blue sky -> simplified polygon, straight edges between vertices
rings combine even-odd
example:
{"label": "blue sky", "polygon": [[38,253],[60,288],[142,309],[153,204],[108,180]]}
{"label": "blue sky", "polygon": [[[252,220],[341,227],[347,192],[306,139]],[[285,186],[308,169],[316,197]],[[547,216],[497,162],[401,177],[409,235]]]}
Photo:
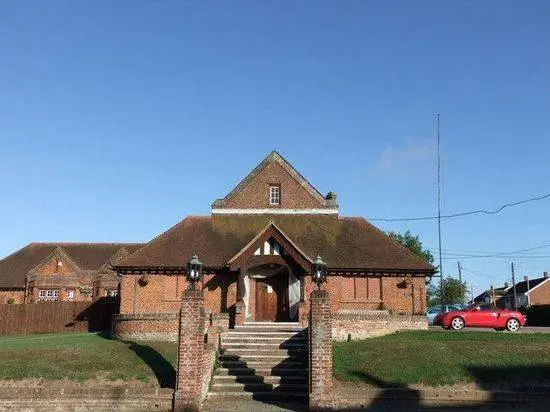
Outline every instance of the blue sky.
{"label": "blue sky", "polygon": [[[209,214],[211,201],[224,195],[270,151],[276,148],[323,192],[336,191],[343,215],[360,215],[368,218],[424,216],[436,213],[435,112],[441,112],[443,148],[443,213],[496,207],[504,203],[550,192],[548,159],[550,152],[550,4],[545,1],[531,1],[528,7],[516,1],[459,2],[423,1],[276,2],[90,1],[16,2],[0,4],[0,184],[2,188],[0,255],[6,255],[32,241],[147,241],[190,214]],[[506,252],[550,243],[550,199],[508,209],[497,215],[458,218],[443,221],[444,274],[456,274],[457,255]],[[543,270],[550,270],[550,247],[511,258],[462,259],[465,279],[480,289],[509,277],[510,260],[516,261],[519,275],[539,276]],[[377,223],[384,230],[414,231],[436,253],[437,229],[435,222]]]}

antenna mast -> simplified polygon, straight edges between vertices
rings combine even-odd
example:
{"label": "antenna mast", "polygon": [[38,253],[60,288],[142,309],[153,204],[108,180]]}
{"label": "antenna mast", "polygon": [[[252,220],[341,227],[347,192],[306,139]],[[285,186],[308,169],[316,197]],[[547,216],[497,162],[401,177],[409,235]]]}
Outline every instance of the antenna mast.
{"label": "antenna mast", "polygon": [[440,290],[441,304],[446,303],[443,300],[443,276],[442,253],[441,226],[441,149],[440,126],[440,115],[441,114],[437,113],[437,177],[437,186],[438,208],[437,214],[438,230],[439,259],[440,285]]}

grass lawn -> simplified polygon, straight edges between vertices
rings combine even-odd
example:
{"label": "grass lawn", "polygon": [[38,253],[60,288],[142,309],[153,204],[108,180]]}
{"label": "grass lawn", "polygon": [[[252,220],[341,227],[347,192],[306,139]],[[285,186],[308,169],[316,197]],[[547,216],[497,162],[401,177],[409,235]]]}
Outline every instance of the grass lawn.
{"label": "grass lawn", "polygon": [[142,342],[136,343],[107,339],[98,334],[84,333],[48,334],[0,337],[0,380],[14,380],[31,379],[85,381],[92,379],[106,380],[141,381],[165,387],[173,386],[175,375],[174,368],[176,353],[176,343],[162,342]]}
{"label": "grass lawn", "polygon": [[497,382],[532,382],[543,381],[550,382],[550,334],[522,334],[479,332],[452,333],[431,331],[429,332],[407,332],[359,341],[335,343],[333,351],[333,376],[341,381],[365,382],[378,386],[396,387],[417,384],[433,386],[461,383],[475,382],[482,387]]}

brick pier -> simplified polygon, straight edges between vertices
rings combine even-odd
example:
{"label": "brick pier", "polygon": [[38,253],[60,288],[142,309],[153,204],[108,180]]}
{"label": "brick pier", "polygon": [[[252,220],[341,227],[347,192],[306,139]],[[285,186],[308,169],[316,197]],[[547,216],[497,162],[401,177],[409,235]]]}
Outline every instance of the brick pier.
{"label": "brick pier", "polygon": [[321,410],[327,408],[330,397],[332,388],[332,340],[330,300],[330,294],[325,290],[314,290],[311,294],[310,299],[311,303],[309,327],[309,406],[310,410]]}
{"label": "brick pier", "polygon": [[204,300],[202,291],[198,290],[188,290],[184,292],[181,305],[179,325],[179,342],[177,358],[177,372],[173,408],[174,411],[199,411],[202,398],[203,361],[205,326],[206,317],[203,305]]}

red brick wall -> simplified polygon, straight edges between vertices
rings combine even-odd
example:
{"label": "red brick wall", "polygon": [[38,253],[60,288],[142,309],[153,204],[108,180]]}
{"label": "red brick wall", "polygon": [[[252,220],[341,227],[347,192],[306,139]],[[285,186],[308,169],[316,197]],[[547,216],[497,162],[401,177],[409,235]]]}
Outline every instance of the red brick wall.
{"label": "red brick wall", "polygon": [[540,285],[536,289],[529,293],[529,301],[530,305],[550,305],[550,280]]}
{"label": "red brick wall", "polygon": [[269,205],[269,185],[280,185],[281,189],[280,191],[281,195],[280,208],[293,208],[297,209],[306,208],[319,208],[323,205],[308,192],[290,175],[276,162],[270,164],[234,197],[227,202],[224,208],[264,208],[275,207]]}
{"label": "red brick wall", "polygon": [[[147,276],[148,282],[145,286],[138,281],[143,275],[123,275],[120,294],[121,302],[120,314],[143,313],[176,313],[180,307],[182,294],[187,288],[187,282],[184,275],[151,275]],[[204,305],[206,310],[215,313],[228,312],[236,303],[237,273],[224,273],[219,275],[205,274],[204,279]]]}
{"label": "red brick wall", "polygon": [[362,310],[350,310],[343,313],[333,314],[332,323],[332,336],[334,341],[344,341],[350,338],[353,340],[362,339],[380,336],[406,330],[428,330],[427,318],[423,315],[408,315],[390,314],[384,311],[369,312]]}
{"label": "red brick wall", "polygon": [[[388,276],[358,277],[339,275],[328,275],[326,289],[330,292],[332,309],[334,313],[341,309],[385,309],[399,313],[413,313],[413,286],[414,288],[414,313],[418,314],[425,312],[425,277],[415,277],[411,278],[412,285],[406,284],[404,276]],[[308,275],[306,285],[311,282]]]}

